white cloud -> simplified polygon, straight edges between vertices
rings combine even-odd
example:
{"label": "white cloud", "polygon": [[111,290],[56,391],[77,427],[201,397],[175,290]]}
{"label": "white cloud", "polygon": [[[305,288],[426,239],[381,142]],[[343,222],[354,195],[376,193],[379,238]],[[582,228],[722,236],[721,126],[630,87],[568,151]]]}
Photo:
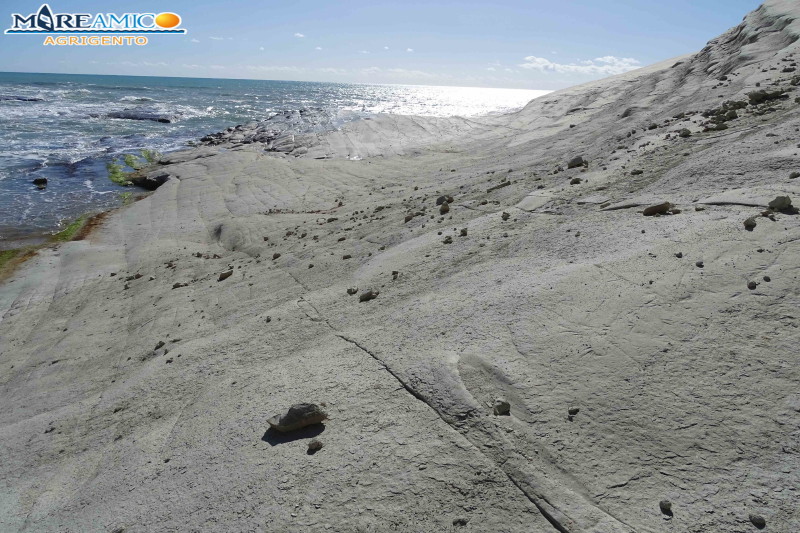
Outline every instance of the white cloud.
{"label": "white cloud", "polygon": [[410,52],[414,52],[414,49],[410,48],[407,48],[406,51],[407,52],[412,53]]}
{"label": "white cloud", "polygon": [[168,66],[167,63],[163,62],[159,62],[153,63],[147,61],[143,61],[142,64],[143,66],[152,67],[164,67]]}
{"label": "white cloud", "polygon": [[275,66],[253,65],[243,65],[244,68],[250,71],[261,72],[301,72],[305,70],[304,68],[293,66]]}
{"label": "white cloud", "polygon": [[294,37],[299,38],[304,38],[305,36],[304,34],[300,33],[296,33],[295,32]]}
{"label": "white cloud", "polygon": [[389,50],[389,47],[388,46],[384,46],[384,50]]}
{"label": "white cloud", "polygon": [[360,53],[363,54],[369,54],[370,52],[366,50],[361,50]]}
{"label": "white cloud", "polygon": [[225,39],[223,37],[219,37],[211,36],[210,39],[220,41]]}
{"label": "white cloud", "polygon": [[489,71],[493,71],[492,72],[496,71],[496,68],[494,67],[489,67],[485,70]]}
{"label": "white cloud", "polygon": [[210,65],[209,68],[216,70],[222,70],[226,69],[226,67],[222,65]]}
{"label": "white cloud", "polygon": [[316,50],[322,50],[323,48],[319,46],[315,47]]}
{"label": "white cloud", "polygon": [[349,72],[345,69],[329,67],[324,67],[317,70],[320,72],[334,74],[339,74],[341,75],[346,74]]}
{"label": "white cloud", "polygon": [[261,51],[264,51],[265,49],[266,48],[262,46],[258,49]]}
{"label": "white cloud", "polygon": [[194,43],[198,43],[201,41],[195,38],[193,38],[189,40]]}
{"label": "white cloud", "polygon": [[632,58],[620,58],[613,56],[605,56],[589,60],[566,64],[553,62],[545,58],[534,56],[528,56],[523,59],[526,61],[518,66],[527,69],[538,70],[544,73],[549,73],[553,72],[561,74],[570,73],[593,75],[616,75],[636,69],[640,67],[640,62]]}

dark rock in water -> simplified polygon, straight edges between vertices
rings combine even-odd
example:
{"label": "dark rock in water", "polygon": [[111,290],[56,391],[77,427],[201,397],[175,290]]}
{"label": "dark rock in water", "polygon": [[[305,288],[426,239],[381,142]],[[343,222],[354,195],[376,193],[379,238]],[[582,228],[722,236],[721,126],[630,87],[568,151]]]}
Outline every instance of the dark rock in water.
{"label": "dark rock in water", "polygon": [[219,282],[223,281],[228,278],[233,274],[233,269],[220,273],[218,280]]}
{"label": "dark rock in water", "polygon": [[581,156],[577,156],[570,160],[567,165],[569,170],[570,169],[575,168],[586,165],[588,162]]}
{"label": "dark rock in water", "polygon": [[105,115],[109,118],[132,120],[137,120],[150,121],[162,123],[172,123],[179,120],[180,116],[176,114],[168,114],[156,109],[140,108],[132,108],[119,111],[113,111]]}
{"label": "dark rock in water", "polygon": [[44,98],[33,97],[29,97],[9,95],[0,95],[0,101],[12,101],[33,102],[37,102],[44,101]]}
{"label": "dark rock in water", "polygon": [[444,195],[439,197],[438,197],[436,201],[436,205],[439,206],[445,203],[449,203],[448,204],[453,202],[453,197]]}
{"label": "dark rock in water", "polygon": [[46,178],[37,178],[32,181],[34,185],[40,189],[45,189],[48,183],[48,179]]}
{"label": "dark rock in water", "polygon": [[668,202],[663,203],[647,207],[643,211],[643,216],[653,216],[657,214],[661,215],[665,214],[672,208],[672,204]]}
{"label": "dark rock in water", "polygon": [[311,425],[320,423],[327,419],[327,415],[317,404],[303,403],[292,405],[285,414],[275,416],[267,420],[267,421],[272,428],[280,432],[290,432]]}
{"label": "dark rock in water", "polygon": [[758,529],[764,529],[766,526],[766,521],[761,515],[751,514],[750,513],[749,518],[750,522]]}
{"label": "dark rock in water", "polygon": [[359,301],[362,302],[366,302],[376,298],[379,295],[380,291],[376,290],[369,289],[363,293],[359,296]]}
{"label": "dark rock in water", "polygon": [[672,517],[673,516],[672,507],[672,503],[668,500],[663,500],[659,502],[659,507],[662,513],[668,517]]}

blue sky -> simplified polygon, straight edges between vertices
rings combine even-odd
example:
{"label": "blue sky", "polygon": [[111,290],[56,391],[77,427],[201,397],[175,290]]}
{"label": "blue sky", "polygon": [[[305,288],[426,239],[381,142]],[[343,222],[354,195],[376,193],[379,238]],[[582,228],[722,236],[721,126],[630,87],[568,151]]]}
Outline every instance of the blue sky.
{"label": "blue sky", "polygon": [[[390,0],[338,1],[180,0],[125,2],[110,0],[53,0],[48,3],[54,13],[83,12],[175,12],[181,16],[188,35],[152,36],[148,45],[141,47],[43,46],[41,36],[0,35],[0,71],[45,72],[239,78],[558,89],[699,50],[710,39],[739,23],[744,15],[759,6],[760,0],[535,0],[488,1]],[[30,13],[37,11],[42,2],[3,1],[0,10],[3,29],[10,26],[12,12]]]}

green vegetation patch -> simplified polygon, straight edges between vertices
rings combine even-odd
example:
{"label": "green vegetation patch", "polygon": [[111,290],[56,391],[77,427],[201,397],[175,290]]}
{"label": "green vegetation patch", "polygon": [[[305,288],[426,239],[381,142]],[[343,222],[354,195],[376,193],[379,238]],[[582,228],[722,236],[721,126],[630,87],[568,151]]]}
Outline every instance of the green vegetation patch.
{"label": "green vegetation patch", "polygon": [[83,227],[89,218],[89,215],[84,214],[71,222],[62,230],[51,237],[51,242],[67,242],[73,239]]}

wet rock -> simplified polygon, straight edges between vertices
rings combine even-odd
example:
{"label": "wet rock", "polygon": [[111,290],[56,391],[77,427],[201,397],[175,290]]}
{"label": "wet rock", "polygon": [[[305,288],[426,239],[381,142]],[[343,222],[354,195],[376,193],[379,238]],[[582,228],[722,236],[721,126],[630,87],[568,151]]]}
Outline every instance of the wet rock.
{"label": "wet rock", "polygon": [[750,217],[743,222],[744,226],[747,231],[753,231],[757,224],[756,221],[755,217]]}
{"label": "wet rock", "polygon": [[669,500],[663,500],[659,502],[659,507],[662,513],[669,517],[673,517],[672,504]]}
{"label": "wet rock", "polygon": [[152,191],[156,190],[170,179],[171,175],[166,172],[154,172],[144,176],[135,176],[130,178],[130,181],[136,186]]}
{"label": "wet rock", "polygon": [[447,214],[450,210],[449,203],[447,202],[443,202],[445,203],[441,204],[439,211],[441,215]]}
{"label": "wet rock", "polygon": [[308,455],[312,455],[322,449],[324,445],[322,441],[316,438],[314,438],[309,442],[308,447]]}
{"label": "wet rock", "polygon": [[380,291],[371,289],[368,289],[359,296],[359,302],[366,302],[374,299],[378,297]]}
{"label": "wet rock", "polygon": [[354,295],[358,292],[358,288],[348,288],[347,290],[347,294],[350,295]]}
{"label": "wet rock", "polygon": [[581,156],[576,156],[569,161],[567,165],[569,170],[570,169],[575,168],[587,165],[589,163]]}
{"label": "wet rock", "polygon": [[233,269],[226,271],[219,274],[218,281],[219,282],[223,281],[228,278],[233,274]]}
{"label": "wet rock", "polygon": [[665,214],[672,208],[672,204],[668,202],[664,202],[664,203],[653,205],[646,208],[642,212],[644,216],[648,216],[661,215]]}
{"label": "wet rock", "polygon": [[285,414],[275,416],[267,420],[272,429],[282,432],[290,432],[311,425],[320,423],[327,419],[327,415],[317,404],[306,403],[292,405]]}
{"label": "wet rock", "polygon": [[766,522],[763,516],[755,514],[750,514],[749,517],[750,522],[758,529],[764,529],[766,526]]}
{"label": "wet rock", "polygon": [[499,398],[494,401],[493,407],[493,411],[494,415],[501,416],[506,416],[510,415],[510,403],[503,398]]}
{"label": "wet rock", "polygon": [[48,179],[46,178],[37,178],[32,181],[32,182],[37,188],[42,189],[46,188],[46,187],[48,183]]}

